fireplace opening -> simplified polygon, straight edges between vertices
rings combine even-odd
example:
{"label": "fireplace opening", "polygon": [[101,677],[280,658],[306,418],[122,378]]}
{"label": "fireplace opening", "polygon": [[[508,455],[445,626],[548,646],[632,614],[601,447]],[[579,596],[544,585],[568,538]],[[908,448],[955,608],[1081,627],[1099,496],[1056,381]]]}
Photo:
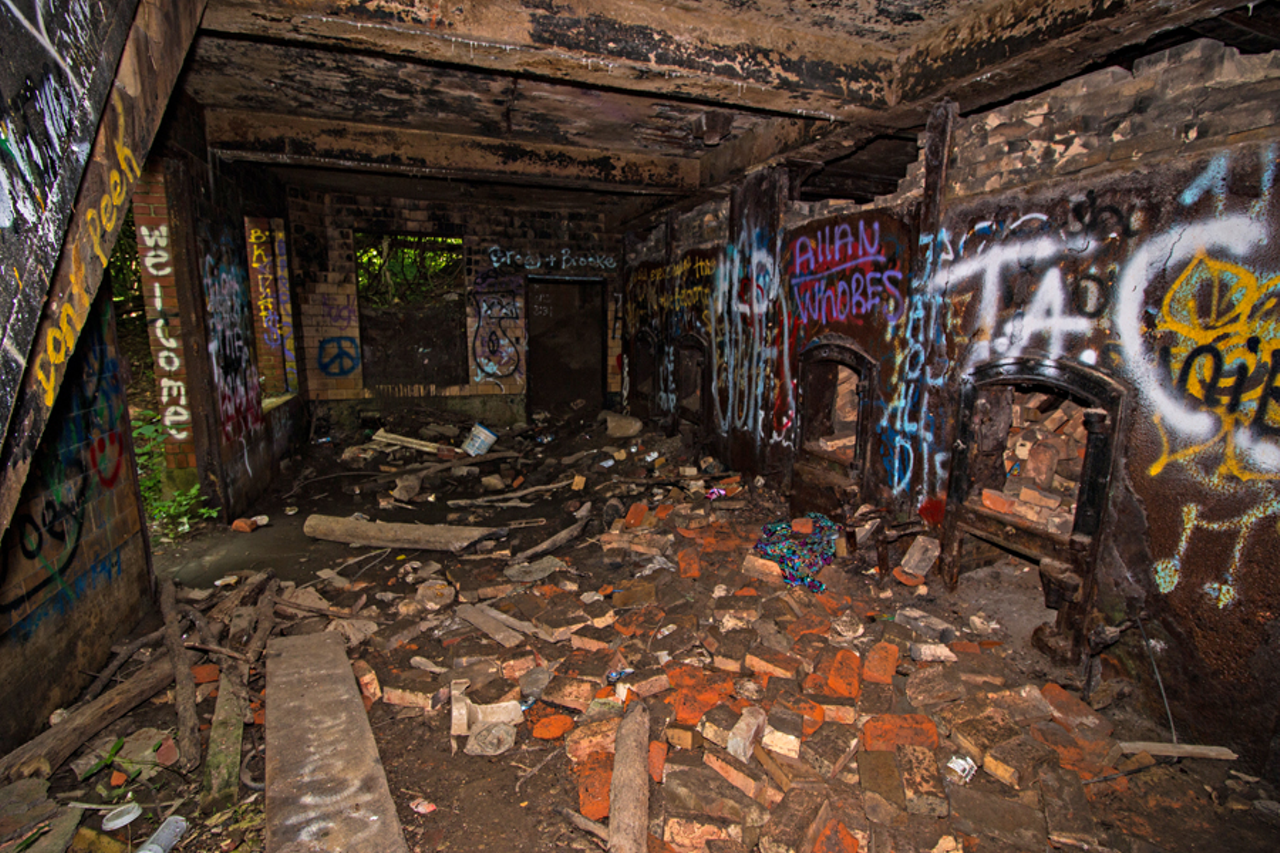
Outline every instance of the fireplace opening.
{"label": "fireplace opening", "polygon": [[868,433],[873,401],[868,391],[876,386],[874,362],[848,341],[829,336],[817,340],[801,352],[798,376],[798,447],[792,471],[791,510],[797,515],[812,511],[821,512],[841,522],[858,507],[864,488],[863,480],[867,469]]}
{"label": "fireplace opening", "polygon": [[941,573],[953,590],[959,580],[961,544],[970,536],[1039,564],[1046,606],[1058,611],[1054,655],[1067,660],[1081,648],[1083,623],[1094,592],[1094,570],[1124,418],[1124,389],[1114,380],[1091,367],[1070,362],[1025,357],[999,360],[978,367],[961,383],[942,542]]}
{"label": "fireplace opening", "polygon": [[693,336],[686,336],[679,341],[676,349],[675,378],[675,409],[674,414],[677,421],[700,427],[704,424],[704,389],[708,383],[706,345],[702,340]]}
{"label": "fireplace opening", "polygon": [[1028,522],[1056,536],[1067,537],[1072,533],[1089,433],[1086,424],[1087,404],[1055,389],[1037,390],[1036,386],[992,385],[977,391],[973,415],[975,440],[970,467],[973,485],[965,502],[970,506]]}

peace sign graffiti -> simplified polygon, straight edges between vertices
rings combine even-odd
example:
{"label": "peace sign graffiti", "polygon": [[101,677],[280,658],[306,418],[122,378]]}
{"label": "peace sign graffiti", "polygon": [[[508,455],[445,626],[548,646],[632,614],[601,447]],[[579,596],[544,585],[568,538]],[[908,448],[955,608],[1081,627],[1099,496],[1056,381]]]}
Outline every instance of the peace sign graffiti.
{"label": "peace sign graffiti", "polygon": [[332,337],[321,340],[317,360],[318,367],[326,376],[341,377],[350,375],[361,364],[360,346],[359,341],[352,337]]}

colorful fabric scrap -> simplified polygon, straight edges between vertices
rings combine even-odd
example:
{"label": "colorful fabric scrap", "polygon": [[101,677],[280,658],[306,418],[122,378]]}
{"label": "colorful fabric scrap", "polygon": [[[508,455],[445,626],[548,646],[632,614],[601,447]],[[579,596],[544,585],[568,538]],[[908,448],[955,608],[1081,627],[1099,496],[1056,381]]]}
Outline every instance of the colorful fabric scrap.
{"label": "colorful fabric scrap", "polygon": [[826,586],[815,577],[818,571],[833,560],[835,555],[835,539],[839,532],[838,526],[823,514],[812,512],[804,516],[813,520],[813,533],[805,535],[793,533],[791,520],[781,520],[763,526],[761,538],[753,548],[769,559],[779,564],[784,574],[784,581],[791,585],[801,585],[813,592],[822,592]]}

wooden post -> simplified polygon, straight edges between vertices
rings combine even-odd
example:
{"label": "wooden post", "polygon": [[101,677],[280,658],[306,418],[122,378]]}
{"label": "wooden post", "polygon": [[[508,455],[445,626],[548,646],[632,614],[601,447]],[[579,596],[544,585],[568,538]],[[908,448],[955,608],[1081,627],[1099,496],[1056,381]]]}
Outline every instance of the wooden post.
{"label": "wooden post", "polygon": [[620,724],[615,743],[615,754],[610,792],[609,851],[613,853],[646,853],[648,846],[648,809],[649,793],[648,752],[650,727],[648,707],[642,701],[634,701]]}

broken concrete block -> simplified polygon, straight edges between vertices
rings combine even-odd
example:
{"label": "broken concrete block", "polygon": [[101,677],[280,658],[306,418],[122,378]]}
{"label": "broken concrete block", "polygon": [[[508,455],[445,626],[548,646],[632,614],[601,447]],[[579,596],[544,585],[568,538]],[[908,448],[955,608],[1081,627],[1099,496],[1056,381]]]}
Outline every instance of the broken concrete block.
{"label": "broken concrete block", "polygon": [[1042,766],[1057,763],[1057,755],[1052,749],[1028,735],[1022,734],[988,749],[983,759],[982,766],[985,771],[1007,785],[1017,790],[1027,789],[1035,781]]}
{"label": "broken concrete block", "polygon": [[735,723],[724,746],[728,752],[740,761],[748,762],[753,754],[753,748],[763,735],[768,722],[767,712],[757,706],[752,705],[745,708],[739,718]]}
{"label": "broken concrete block", "polygon": [[950,811],[942,779],[933,750],[914,745],[899,745],[895,751],[895,757],[901,774],[907,811],[912,814],[945,817]]}
{"label": "broken concrete block", "polygon": [[902,569],[911,574],[923,577],[932,569],[940,553],[941,547],[939,540],[925,536],[917,536],[904,556],[901,565]]}
{"label": "broken concrete block", "polygon": [[894,623],[905,627],[923,637],[936,642],[948,643],[957,638],[957,630],[948,623],[918,609],[905,607],[898,610],[895,616]]}
{"label": "broken concrete block", "polygon": [[973,761],[981,766],[988,751],[997,746],[1022,735],[1021,730],[1001,708],[991,707],[980,714],[956,724],[951,731],[951,737],[957,744]]}
{"label": "broken concrete block", "polygon": [[827,792],[797,787],[788,792],[773,812],[761,831],[758,847],[761,853],[808,853],[812,851],[818,835],[827,822],[829,810]]}

